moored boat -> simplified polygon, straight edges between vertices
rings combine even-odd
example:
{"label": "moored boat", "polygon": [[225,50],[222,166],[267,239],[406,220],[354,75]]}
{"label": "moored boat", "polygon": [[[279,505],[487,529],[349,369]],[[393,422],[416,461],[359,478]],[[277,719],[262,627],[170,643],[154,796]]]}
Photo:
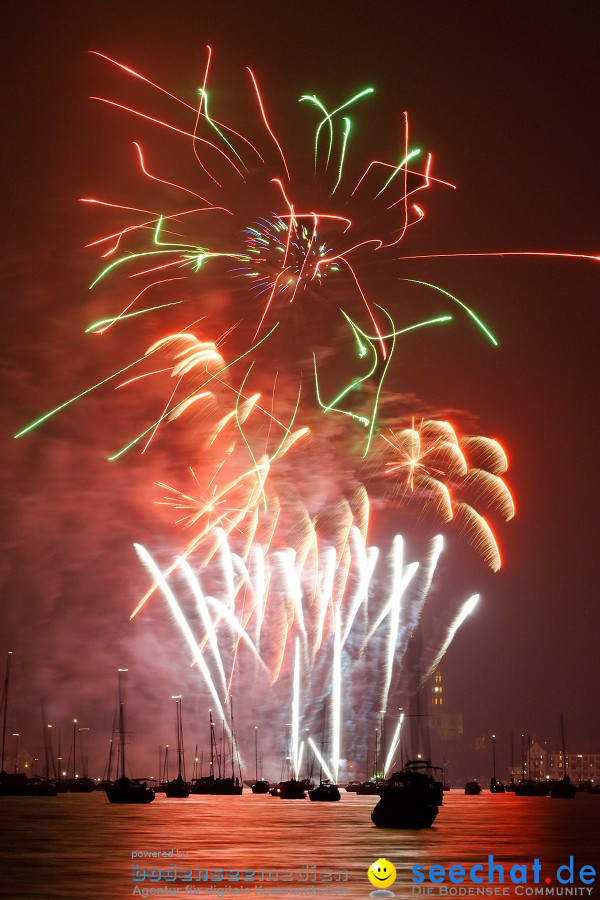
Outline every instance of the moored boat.
{"label": "moored boat", "polygon": [[183,698],[179,695],[172,697],[176,702],[176,719],[177,741],[178,774],[175,779],[168,781],[164,784],[164,790],[166,798],[173,798],[184,799],[189,797],[191,789],[182,772],[184,768],[183,733],[181,702]]}
{"label": "moored boat", "polygon": [[304,783],[299,781],[294,778],[291,778],[286,781],[280,782],[270,791],[271,795],[284,799],[306,799],[306,793]]}
{"label": "moored boat", "polygon": [[164,785],[164,793],[167,798],[188,798],[191,791],[191,787],[184,779],[180,772],[177,777]]}
{"label": "moored boat", "polygon": [[493,774],[490,783],[490,793],[498,794],[501,793],[505,793],[505,786],[502,782],[497,780],[496,775],[496,736],[492,734],[492,746],[493,768]]}
{"label": "moored boat", "polygon": [[[221,756],[216,754],[216,743],[214,731],[214,722],[212,716],[212,711],[209,710],[210,742],[210,774],[192,780],[191,794],[207,794],[223,796],[235,796],[243,794],[243,783],[240,777],[234,777],[235,740],[232,717],[231,768],[231,777],[223,776],[221,769]],[[214,776],[215,762],[217,765],[218,775]]]}
{"label": "moored boat", "polygon": [[113,785],[105,789],[106,796],[111,804],[146,804],[152,802],[155,798],[155,793],[153,789],[147,787],[146,781],[131,779],[123,775],[115,781]]}
{"label": "moored boat", "polygon": [[436,777],[436,770],[428,760],[413,760],[408,762],[401,771],[393,773],[389,780],[380,783],[378,789],[381,798],[371,813],[372,820],[377,827],[408,829],[421,829],[431,827],[437,816],[442,796],[441,786],[443,782]]}
{"label": "moored boat", "polygon": [[[255,727],[255,780],[250,784],[252,793],[255,794],[267,794],[270,789],[270,783],[263,778],[261,772],[261,778],[258,777],[258,724]],[[261,758],[261,766],[262,764],[262,756]]]}
{"label": "moored boat", "polygon": [[[7,714],[8,704],[12,650],[7,653],[7,661],[0,708],[2,712],[2,734],[0,764],[0,796],[30,796],[34,797],[47,796],[57,796],[56,786],[50,782],[48,775],[48,762],[46,770],[47,776],[44,780],[36,776],[29,778],[25,773],[17,771],[18,761],[18,755],[15,749],[14,773],[9,773],[4,769],[6,742]],[[19,735],[15,735],[18,743]]]}
{"label": "moored boat", "polygon": [[270,783],[264,779],[260,779],[251,784],[251,789],[253,794],[265,794],[269,793],[270,789]]}
{"label": "moored boat", "polygon": [[575,787],[572,783],[569,776],[565,775],[562,779],[553,782],[551,786],[549,794],[551,798],[558,799],[571,799],[575,798],[577,792]]}
{"label": "moored boat", "polygon": [[146,804],[152,802],[155,798],[155,792],[141,779],[131,779],[126,776],[125,751],[126,734],[125,727],[125,707],[122,688],[122,677],[127,670],[119,669],[118,690],[119,720],[119,746],[117,780],[113,784],[105,788],[105,794],[111,804]]}
{"label": "moored boat", "polygon": [[322,802],[331,802],[340,800],[340,792],[338,786],[326,780],[320,782],[319,786],[308,791],[309,797],[311,801]]}
{"label": "moored boat", "polygon": [[550,791],[550,797],[556,799],[574,799],[576,795],[576,788],[572,783],[567,771],[567,759],[565,745],[564,722],[562,713],[560,717],[562,752],[563,778],[553,782]]}
{"label": "moored boat", "polygon": [[482,793],[482,788],[480,784],[475,780],[471,780],[466,783],[464,791],[465,795],[478,795]]}
{"label": "moored boat", "polygon": [[381,781],[369,780],[359,784],[356,789],[357,795],[378,795],[380,786],[382,783]]}
{"label": "moored boat", "polygon": [[537,780],[533,779],[521,779],[516,786],[515,791],[515,796],[549,796],[552,785],[550,781]]}

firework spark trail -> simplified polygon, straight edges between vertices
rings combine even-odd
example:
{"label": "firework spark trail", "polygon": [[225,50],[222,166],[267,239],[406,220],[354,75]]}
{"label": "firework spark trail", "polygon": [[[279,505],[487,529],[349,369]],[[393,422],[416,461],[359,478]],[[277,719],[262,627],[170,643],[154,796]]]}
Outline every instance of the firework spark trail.
{"label": "firework spark trail", "polygon": [[348,638],[358,611],[367,600],[371,581],[379,555],[379,551],[377,547],[366,548],[363,537],[357,527],[353,525],[352,532],[352,549],[358,559],[359,577],[356,589],[350,602],[348,615],[341,641],[342,648]]}
{"label": "firework spark trail", "polygon": [[400,743],[402,726],[404,718],[404,713],[401,713],[391,741],[389,751],[385,761],[383,772],[384,779],[387,776],[394,760],[394,756]]}
{"label": "firework spark trail", "polygon": [[159,585],[177,624],[185,638],[191,651],[194,661],[198,666],[201,672],[219,713],[225,722],[226,717],[208,667],[200,653],[188,623],[171,589],[153,559],[143,546],[135,544],[135,548],[142,563],[151,574],[155,582]]}
{"label": "firework spark trail", "polygon": [[477,605],[480,598],[479,594],[475,594],[463,603],[457,615],[449,628],[445,639],[427,670],[423,682],[424,684],[438,666],[441,660],[451,643],[456,633],[465,620],[473,611]]}
{"label": "firework spark trail", "polygon": [[[421,151],[408,148],[408,117],[404,112],[404,151],[402,159],[383,180],[376,195],[391,190],[397,176],[402,176],[403,185],[401,195],[390,207],[402,203],[402,228],[392,241],[381,236],[347,242],[345,247],[333,249],[323,244],[316,259],[311,258],[321,224],[338,219],[347,223],[345,230],[356,228],[352,218],[314,209],[299,213],[297,202],[289,197],[280,178],[270,179],[279,185],[285,205],[273,221],[283,228],[284,247],[279,269],[266,277],[266,286],[271,285],[269,298],[262,312],[255,334],[257,335],[274,298],[280,278],[289,270],[292,300],[311,282],[328,270],[337,271],[342,263],[350,274],[363,308],[367,313],[379,344],[375,355],[385,361],[389,352],[371,302],[366,297],[355,267],[349,260],[360,248],[371,246],[375,252],[387,246],[396,246],[402,239],[407,226],[408,195],[444,181],[431,177],[431,155],[422,172],[408,168],[408,162]],[[94,51],[96,55],[130,76],[163,93],[194,116],[194,127],[185,129],[107,98],[94,98],[189,138],[195,153],[200,145],[208,147],[230,165],[239,177],[243,174],[227,151],[232,152],[243,167],[247,168],[241,156],[224,134],[223,128],[243,139],[247,146],[258,153],[255,147],[236,130],[216,121],[208,112],[207,80],[213,50],[209,47],[199,106],[191,106],[137,71],[104,54]],[[166,215],[157,212],[153,219],[126,225],[117,234],[119,242],[132,229],[154,227],[154,248],[146,250],[136,247],[108,265],[94,282],[92,287],[124,263],[135,266],[146,258],[162,254],[174,255],[174,259],[165,265],[192,266],[197,272],[206,261],[229,257],[247,261],[260,270],[259,260],[250,258],[247,248],[232,251],[222,247],[210,249],[192,242],[178,241],[174,243],[163,240],[160,235]],[[329,111],[315,95],[304,95],[301,99],[312,103],[322,117],[316,127],[314,145],[316,167],[318,162],[319,137],[325,125],[329,133],[327,165],[331,156],[336,116],[373,94],[373,88],[365,88]],[[201,198],[208,206],[197,213],[218,209],[231,213],[225,206],[218,206],[196,191],[151,172],[146,165],[140,144],[135,142],[143,175],[159,186],[167,185]],[[292,177],[283,149],[268,120],[262,95],[253,71],[248,68],[263,124],[283,163],[290,188]],[[350,127],[350,118],[343,118],[344,128],[342,151],[335,185],[323,192],[325,202],[342,186],[343,164]],[[291,271],[287,262],[293,237],[298,240],[301,228],[307,239]],[[200,137],[197,131],[201,119],[206,122],[227,150],[212,142]],[[463,302],[446,291],[446,296],[463,307],[479,324],[484,325]],[[168,214],[168,219],[191,215],[194,210],[181,210]],[[311,217],[312,234],[308,234],[300,222],[303,217]],[[159,270],[164,266],[156,266],[149,270],[139,266],[132,276]],[[113,325],[125,317],[122,313],[105,320]],[[129,208],[126,204],[112,204],[124,212]],[[279,322],[285,310],[278,307],[276,314]],[[417,182],[409,192],[408,186],[409,177]],[[380,386],[387,371],[387,367],[379,376]],[[352,192],[352,196],[360,187],[361,180]],[[371,162],[365,170],[365,174],[373,167]]]}
{"label": "firework spark trail", "polygon": [[[381,708],[385,710],[388,704],[388,699],[399,632],[402,597],[418,568],[419,564],[415,562],[404,571],[404,546],[403,537],[396,535],[392,544],[392,551],[394,578],[390,599],[384,611],[384,615],[389,615],[390,619],[388,638],[387,656],[385,663],[385,679],[382,694]],[[373,628],[373,634],[380,623],[381,619]]]}
{"label": "firework spark trail", "polygon": [[[322,715],[323,705],[329,709],[330,774],[336,782],[354,737],[346,724],[354,717],[353,675],[360,671],[365,648],[372,642],[382,643],[385,662],[373,680],[377,682],[378,708],[386,709],[391,700],[391,686],[404,671],[406,648],[418,619],[402,612],[401,600],[419,567],[419,562],[404,564],[404,538],[396,535],[390,557],[387,594],[376,601],[364,588],[381,555],[376,548],[363,546],[357,528],[347,548],[358,591],[345,582],[341,596],[335,594],[331,578],[312,586],[317,594],[316,603],[310,603],[307,590],[298,593],[298,583],[289,577],[292,549],[269,552],[254,544],[250,555],[259,561],[250,568],[240,568],[241,558],[224,544],[230,541],[221,529],[219,537],[220,551],[213,563],[223,601],[205,595],[202,585],[203,573],[195,573],[190,563],[183,560],[181,569],[195,602],[187,616],[164,577],[145,549],[137,546],[138,554],[160,588],[213,699],[223,710],[231,688],[231,677],[270,688],[268,693],[261,692],[263,717],[273,723],[285,715],[286,704],[291,703],[291,758],[295,773],[300,771],[301,744],[300,734],[303,727],[316,724],[312,715]],[[423,566],[426,574],[411,592],[410,607],[422,607],[443,545],[438,535]],[[461,609],[441,642],[437,645],[429,673],[435,669],[466,616],[473,608],[477,598],[471,598]],[[312,657],[306,650],[306,637],[316,629],[323,631],[321,650]],[[271,650],[274,623],[283,613],[286,623],[279,635],[279,646]],[[242,582],[250,589],[253,598],[248,612],[238,599]],[[331,556],[330,571],[335,572],[335,548],[324,546],[319,554]],[[320,698],[312,713],[307,712],[311,693]],[[356,616],[357,592],[361,599],[362,616]],[[224,671],[232,665],[232,675],[228,681]],[[397,744],[397,737],[389,747],[392,756]],[[364,649],[356,654],[357,641]]]}
{"label": "firework spark trail", "polygon": [[320,766],[325,774],[327,779],[331,782],[335,783],[335,779],[333,775],[321,753],[312,738],[308,737],[308,743],[310,747],[315,755],[318,761]]}
{"label": "firework spark trail", "polygon": [[[154,479],[164,493],[157,503],[172,507],[187,538],[164,571],[139,544],[135,549],[152,582],[131,617],[155,594],[162,594],[220,715],[237,680],[260,686],[271,715],[292,703],[292,762],[298,772],[304,745],[299,738],[302,717],[326,702],[329,722],[329,775],[337,779],[351,739],[349,726],[359,690],[351,681],[364,675],[368,657],[378,657],[378,669],[363,688],[373,710],[390,707],[406,673],[408,649],[416,629],[424,625],[424,611],[443,547],[441,531],[460,533],[494,571],[502,564],[493,518],[512,519],[516,506],[503,476],[509,463],[499,441],[461,434],[440,416],[401,428],[401,409],[385,419],[382,400],[397,350],[418,329],[466,323],[476,337],[497,348],[499,338],[467,302],[439,284],[397,275],[407,260],[468,256],[525,256],[600,261],[599,255],[541,251],[400,255],[407,232],[426,217],[426,191],[457,187],[432,173],[433,155],[409,142],[409,117],[403,112],[401,147],[386,159],[349,161],[356,144],[355,117],[377,99],[371,86],[329,102],[304,93],[302,107],[314,116],[314,131],[306,142],[311,170],[307,179],[298,151],[290,155],[292,128],[269,103],[250,67],[243,82],[244,116],[257,126],[256,144],[214,115],[213,52],[209,46],[196,103],[188,103],[129,66],[94,51],[175,112],[156,115],[111,98],[93,98],[190,151],[199,183],[184,184],[177,168],[161,172],[153,160],[166,158],[134,140],[135,172],[149,199],[121,203],[87,197],[84,202],[112,221],[88,246],[101,255],[102,268],[90,287],[112,299],[114,282],[136,285],[130,298],[87,328],[94,335],[143,327],[160,329],[145,353],[20,429],[17,438],[128,372],[117,386],[144,395],[144,419],[111,461],[134,449],[153,451],[152,441],[186,427],[197,444],[189,466],[196,484],[191,490]],[[391,508],[412,521],[421,537],[432,539],[420,561],[405,562],[409,544],[393,532],[381,547],[369,545],[370,492],[377,518]],[[444,639],[433,648],[432,672],[476,602],[477,594],[463,605]],[[394,297],[377,297],[368,265],[393,274],[400,286]],[[415,323],[403,310],[407,291],[432,304]],[[226,299],[215,313],[208,298],[215,284]],[[385,762],[388,769],[399,740],[401,719]],[[194,307],[182,328],[181,309]]]}
{"label": "firework spark trail", "polygon": [[[226,679],[215,626],[208,610],[208,605],[200,587],[200,585],[191,568],[187,560],[180,560],[180,567],[187,581],[187,583],[196,601],[196,605],[202,626],[207,636],[208,640],[218,672],[222,692],[226,695],[227,689]],[[202,645],[199,645],[199,649],[202,650]]]}
{"label": "firework spark trail", "polygon": [[[409,162],[422,152],[418,149],[409,147],[409,116],[404,112],[404,135],[402,159],[398,164],[375,159],[368,162],[361,177],[345,198],[351,198],[360,193],[367,174],[375,184],[375,198],[394,189],[401,182],[400,194],[387,207],[387,213],[400,205],[400,229],[397,216],[374,216],[376,236],[347,241],[345,247],[327,248],[325,243],[317,259],[309,263],[317,230],[321,223],[338,219],[345,221],[352,233],[363,230],[362,220],[313,209],[298,214],[299,201],[287,196],[280,178],[275,177],[270,180],[279,184],[285,208],[276,213],[274,221],[284,224],[285,249],[279,269],[270,274],[265,270],[263,280],[272,285],[269,300],[260,317],[257,333],[271,303],[280,278],[289,268],[286,264],[292,238],[298,239],[301,216],[310,216],[313,223],[312,235],[301,251],[291,278],[292,297],[296,297],[303,282],[309,283],[327,269],[334,270],[336,262],[344,265],[350,273],[358,293],[359,303],[367,312],[379,343],[377,358],[385,362],[389,351],[374,313],[374,305],[366,297],[355,269],[349,258],[361,248],[371,247],[374,255],[396,247],[403,240],[408,224],[408,197],[436,185],[454,188],[450,183],[431,174],[432,157],[428,152],[423,170],[409,168]],[[98,57],[168,98],[193,119],[188,129],[183,128],[108,98],[94,98],[189,139],[199,162],[222,193],[229,189],[225,181],[222,186],[208,171],[197,151],[200,146],[219,159],[246,184],[246,176],[250,170],[224,131],[240,140],[267,166],[265,159],[255,146],[238,131],[209,115],[207,85],[213,53],[211,47],[207,47],[207,60],[198,105],[189,104],[138,71],[99,51],[91,51]],[[223,247],[210,249],[193,242],[170,243],[159,239],[164,218],[182,218],[193,213],[219,209],[237,217],[232,211],[212,203],[192,189],[150,172],[145,162],[139,143],[135,142],[143,175],[159,186],[170,186],[206,200],[209,205],[202,210],[178,210],[166,216],[163,212],[149,213],[147,209],[138,211],[154,217],[141,223],[127,224],[116,234],[119,241],[133,229],[146,229],[153,226],[155,247],[150,250],[134,248],[108,266],[94,284],[124,262],[135,264],[145,257],[162,253],[175,254],[176,258],[170,265],[191,266],[197,272],[207,260],[231,257],[254,264],[246,249],[239,250],[239,234],[231,236],[231,240],[238,243],[238,249],[232,251]],[[328,201],[343,185],[343,164],[346,153],[351,121],[347,115],[342,118],[343,128],[340,161],[332,191],[327,175],[339,115],[357,104],[362,108],[367,100],[372,101],[374,89],[370,87],[359,91],[343,102],[329,108],[314,94],[305,94],[299,99],[309,102],[319,115],[314,134],[315,184],[323,183],[323,202]],[[262,122],[286,172],[288,185],[296,194],[302,186],[292,175],[285,156],[282,143],[276,136],[267,116],[264,101],[253,69],[248,69]],[[569,252],[532,250],[492,252],[488,254],[425,254],[392,258],[396,260],[481,255],[503,256],[514,255],[600,260],[598,256]],[[415,279],[404,279],[430,288],[461,307],[481,329],[492,343],[497,344],[497,339],[470,307],[445,288]],[[328,133],[325,173],[318,171],[320,137],[325,127]],[[218,143],[204,139],[198,132],[201,123],[205,124]],[[125,318],[123,313],[105,319],[105,323],[113,325]],[[38,424],[73,401],[68,401],[31,425]],[[137,209],[124,204],[108,204],[124,212]],[[378,377],[380,391],[388,366],[381,368]],[[419,220],[424,216],[424,209],[414,206]],[[276,313],[279,322],[283,320],[284,310],[281,306]],[[143,269],[133,272],[133,276],[155,270]],[[266,205],[261,211],[262,217],[268,214]],[[237,159],[244,171],[239,168],[230,153]],[[388,171],[381,178],[381,168]],[[240,185],[236,178],[236,192]],[[374,414],[370,424],[374,428]],[[143,289],[152,288],[156,282]]]}

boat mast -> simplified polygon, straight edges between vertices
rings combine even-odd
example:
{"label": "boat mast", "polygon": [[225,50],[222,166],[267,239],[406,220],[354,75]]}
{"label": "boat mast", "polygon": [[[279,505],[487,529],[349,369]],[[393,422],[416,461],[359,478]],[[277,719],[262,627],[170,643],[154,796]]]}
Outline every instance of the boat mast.
{"label": "boat mast", "polygon": [[106,773],[106,780],[110,782],[111,781],[112,771],[113,743],[113,737],[110,738],[109,745],[109,754]]}
{"label": "boat mast", "polygon": [[312,778],[314,759],[311,760],[310,749],[310,729],[306,727],[306,762],[307,782],[309,782]]}
{"label": "boat mast", "polygon": [[567,776],[567,763],[565,743],[564,722],[563,715],[561,712],[560,716],[561,738],[562,745],[563,767],[563,777],[566,778]]}
{"label": "boat mast", "polygon": [[514,733],[515,732],[511,731],[511,774],[510,776],[512,782],[514,778]]}
{"label": "boat mast", "polygon": [[114,710],[110,743],[109,744],[109,754],[106,775],[106,779],[110,782],[112,779],[112,769],[114,745],[114,739],[116,734],[118,734],[117,727],[118,729],[119,703],[119,688],[118,686]]}
{"label": "boat mast", "polygon": [[180,770],[185,781],[185,755],[184,742],[183,731],[182,708],[182,699],[180,699],[179,708],[179,737],[181,749],[181,757]]}
{"label": "boat mast", "polygon": [[4,772],[5,748],[7,713],[8,699],[10,675],[10,670],[12,651],[8,651],[6,668],[3,691],[2,697],[3,713],[2,745],[1,756],[0,771]]}
{"label": "boat mast", "polygon": [[182,695],[172,696],[176,703],[176,717],[177,741],[178,776],[182,778],[182,772],[183,768],[182,764],[183,748],[182,750],[183,741],[182,722],[181,707]]}
{"label": "boat mast", "polygon": [[222,721],[222,732],[217,753],[217,765],[219,778],[225,777],[225,721],[223,716]]}
{"label": "boat mast", "polygon": [[50,779],[50,765],[52,768],[52,776],[55,780],[57,777],[57,768],[53,750],[52,735],[52,725],[48,723],[47,730],[47,749],[45,746],[46,753],[48,758],[47,763],[47,778]]}
{"label": "boat mast", "polygon": [[[88,727],[78,728],[79,735],[80,751],[80,759],[82,771],[82,777],[88,780],[89,770],[89,733],[90,729]],[[85,744],[84,741],[84,737],[80,732],[86,732],[85,739]]]}
{"label": "boat mast", "polygon": [[493,776],[494,784],[496,781],[496,736],[492,734],[492,745],[493,767]]}
{"label": "boat mast", "polygon": [[46,780],[49,780],[50,776],[50,764],[51,754],[50,733],[48,729],[52,726],[47,726],[46,718],[45,707],[43,698],[40,698],[41,711],[44,747]]}
{"label": "boat mast", "polygon": [[57,754],[58,772],[58,782],[60,783],[62,779],[62,767],[61,762],[62,764],[61,745],[61,732],[59,724],[58,733],[58,750]]}
{"label": "boat mast", "polygon": [[129,670],[125,669],[118,669],[119,706],[120,753],[121,778],[125,778],[125,715],[122,685],[123,675]]}
{"label": "boat mast", "polygon": [[236,736],[235,733],[233,705],[233,695],[230,695],[231,725],[231,761],[232,781],[235,777],[234,768],[234,755],[238,765],[240,784],[242,776],[238,753]]}
{"label": "boat mast", "polygon": [[215,744],[214,727],[214,723],[212,717],[212,711],[213,710],[209,709],[209,713],[210,743],[210,766],[209,777],[214,780],[214,762]]}
{"label": "boat mast", "polygon": [[258,725],[255,725],[255,782],[258,781]]}
{"label": "boat mast", "polygon": [[76,727],[78,720],[74,718],[73,723],[73,735],[72,739],[73,755],[73,783],[76,779]]}

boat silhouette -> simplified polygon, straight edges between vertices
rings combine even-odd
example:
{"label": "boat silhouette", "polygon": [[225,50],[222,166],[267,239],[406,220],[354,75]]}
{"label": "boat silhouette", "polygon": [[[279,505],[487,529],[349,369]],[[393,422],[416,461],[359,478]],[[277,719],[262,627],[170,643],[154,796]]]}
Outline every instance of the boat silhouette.
{"label": "boat silhouette", "polygon": [[308,791],[310,801],[327,802],[339,801],[341,796],[337,785],[333,784],[328,780],[322,780],[318,787]]}
{"label": "boat silhouette", "polygon": [[490,793],[505,793],[506,789],[504,784],[496,779],[496,736],[492,734],[492,746],[493,768],[493,774],[490,783]]}
{"label": "boat silhouette", "polygon": [[274,796],[280,797],[282,799],[306,799],[306,788],[305,781],[299,781],[293,777],[285,781],[281,782],[273,789],[269,792]]}
{"label": "boat silhouette", "polygon": [[557,799],[573,799],[576,795],[576,789],[567,773],[567,761],[565,745],[564,724],[563,714],[560,715],[561,736],[562,748],[563,778],[553,782],[550,791],[550,797]]}
{"label": "boat silhouette", "polygon": [[28,778],[25,773],[17,773],[17,752],[15,751],[14,773],[9,773],[4,769],[5,758],[7,715],[10,679],[10,671],[12,652],[8,651],[7,662],[0,706],[2,713],[2,737],[0,763],[0,796],[29,796],[33,797],[48,796],[57,796],[56,786],[50,782],[48,775],[48,759],[46,763],[47,778],[43,779],[36,777]]}
{"label": "boat silhouette", "polygon": [[475,780],[471,780],[466,783],[464,791],[465,795],[478,795],[482,793],[482,788],[480,784]]}
{"label": "boat silhouette", "polygon": [[[191,790],[192,794],[207,794],[224,796],[228,795],[233,796],[241,795],[243,791],[243,785],[241,777],[234,775],[235,742],[235,734],[233,728],[233,715],[232,721],[231,764],[231,777],[222,775],[221,754],[216,754],[216,740],[214,730],[214,723],[211,710],[209,710],[210,744],[210,774],[193,780]],[[217,765],[218,773],[215,777],[215,761]],[[225,741],[223,737],[223,751],[224,749]]]}
{"label": "boat silhouette", "polygon": [[172,697],[176,702],[176,714],[177,748],[178,774],[175,779],[168,781],[164,784],[164,793],[167,798],[176,798],[183,799],[188,798],[191,790],[190,786],[186,781],[182,770],[184,770],[183,733],[182,718],[182,713],[181,704],[182,698],[180,695]]}
{"label": "boat silhouette", "polygon": [[[253,794],[267,794],[270,789],[270,783],[263,778],[261,772],[261,779],[258,778],[258,724],[255,727],[255,780],[250,785]],[[262,763],[262,757],[261,759],[261,765]]]}
{"label": "boat silhouette", "polygon": [[126,734],[125,727],[125,706],[122,687],[122,677],[128,670],[118,669],[119,737],[119,750],[118,757],[117,778],[114,783],[105,788],[105,794],[111,804],[146,804],[152,802],[155,798],[155,793],[153,789],[148,788],[146,782],[141,779],[132,779],[126,776],[125,753]]}
{"label": "boat silhouette", "polygon": [[409,760],[401,771],[393,773],[389,779],[379,784],[380,799],[371,814],[372,821],[378,827],[408,829],[421,829],[431,827],[437,816],[443,797],[443,784],[440,770],[432,766],[430,760]]}

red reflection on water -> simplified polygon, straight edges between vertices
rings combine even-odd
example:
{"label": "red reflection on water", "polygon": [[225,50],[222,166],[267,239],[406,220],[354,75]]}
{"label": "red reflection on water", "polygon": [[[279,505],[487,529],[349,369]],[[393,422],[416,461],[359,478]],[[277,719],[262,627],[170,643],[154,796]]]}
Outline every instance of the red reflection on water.
{"label": "red reflection on water", "polygon": [[[512,864],[528,865],[528,884],[533,885],[531,865],[536,857],[541,863],[540,885],[550,876],[554,885],[556,869],[574,857],[575,873],[585,864],[600,870],[600,797],[581,794],[571,801],[543,798],[518,798],[511,794],[468,796],[454,790],[446,794],[434,828],[420,831],[396,831],[374,828],[369,817],[375,798],[342,793],[341,803],[331,804],[289,801],[246,792],[240,797],[192,796],[186,800],[170,800],[159,795],[153,804],[139,808],[110,806],[103,794],[61,795],[56,798],[0,798],[0,819],[6,833],[0,844],[1,872],[0,895],[15,898],[90,898],[94,900],[131,897],[133,864],[165,873],[177,861],[175,857],[133,858],[131,853],[178,850],[186,853],[184,868],[200,869],[281,870],[310,871],[316,866],[318,886],[326,886],[321,880],[324,869],[348,871],[348,881],[329,881],[332,887],[345,887],[349,898],[367,898],[372,888],[366,874],[369,864],[383,856],[397,868],[397,881],[390,887],[398,898],[412,896],[413,865],[421,865],[426,874],[431,865],[462,865],[467,871],[472,864],[483,863],[486,874],[488,855],[503,866],[508,896],[517,896],[507,874]],[[179,880],[167,883],[185,897],[185,884]],[[165,886],[165,882],[146,882],[145,887]],[[299,886],[296,882],[280,882],[280,887]],[[473,886],[467,875],[463,886]]]}

